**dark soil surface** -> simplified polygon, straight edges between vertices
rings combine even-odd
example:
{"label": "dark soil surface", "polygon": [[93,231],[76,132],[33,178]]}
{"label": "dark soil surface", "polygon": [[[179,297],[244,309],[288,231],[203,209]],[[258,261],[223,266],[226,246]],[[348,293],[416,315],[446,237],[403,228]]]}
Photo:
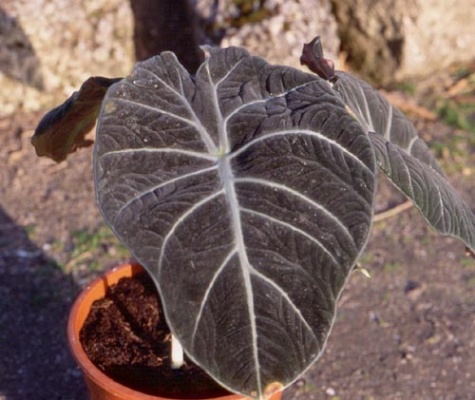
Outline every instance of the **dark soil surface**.
{"label": "dark soil surface", "polygon": [[[340,300],[338,316],[324,355],[284,395],[285,400],[340,399],[427,399],[462,400],[475,398],[475,261],[465,255],[464,246],[456,240],[434,234],[413,208],[376,223],[361,263],[373,276],[369,280],[357,271],[353,274]],[[83,400],[87,398],[81,376],[69,353],[66,340],[66,323],[69,307],[81,288],[100,273],[127,258],[116,242],[103,233],[105,228],[95,203],[92,180],[91,149],[83,149],[58,166],[49,160],[37,158],[29,142],[40,115],[20,112],[0,122],[0,400]],[[448,127],[442,121],[422,119],[417,112],[415,120],[423,138],[434,148],[450,180],[475,210],[475,179],[474,134]],[[402,196],[382,179],[377,202],[377,213],[403,202]]]}
{"label": "dark soil surface", "polygon": [[185,358],[185,364],[181,369],[172,370],[169,358],[171,335],[163,315],[159,298],[154,283],[146,273],[130,278],[122,278],[117,284],[112,286],[104,298],[95,302],[80,333],[80,340],[87,355],[106,375],[128,387],[146,393],[159,396],[177,398],[187,398],[191,392],[195,397],[208,398],[212,396],[223,395],[227,393],[203,371],[189,360]]}

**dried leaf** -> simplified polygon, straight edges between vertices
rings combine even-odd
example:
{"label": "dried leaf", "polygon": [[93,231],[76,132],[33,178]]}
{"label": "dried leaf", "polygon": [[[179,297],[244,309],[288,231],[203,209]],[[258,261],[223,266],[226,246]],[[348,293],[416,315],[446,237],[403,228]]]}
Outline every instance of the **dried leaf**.
{"label": "dried leaf", "polygon": [[309,44],[304,44],[300,61],[301,65],[306,65],[311,71],[315,73],[322,78],[328,81],[333,81],[335,78],[335,71],[334,62],[331,60],[323,57],[323,48],[321,42],[320,36],[316,36]]}
{"label": "dried leaf", "polygon": [[85,139],[85,136],[94,128],[101,105],[108,88],[114,83],[119,81],[123,78],[116,78],[112,79],[101,77],[89,77],[82,85],[79,91],[72,94],[64,103],[50,111],[43,117],[35,131],[35,133],[31,140],[38,156],[45,156],[50,158],[57,162],[65,161],[67,155],[77,150],[78,148],[90,146],[94,141]]}

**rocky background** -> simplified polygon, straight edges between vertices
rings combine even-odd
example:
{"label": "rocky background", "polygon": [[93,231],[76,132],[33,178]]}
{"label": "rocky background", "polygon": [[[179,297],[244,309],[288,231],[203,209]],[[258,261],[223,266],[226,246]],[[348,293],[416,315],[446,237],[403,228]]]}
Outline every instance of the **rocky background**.
{"label": "rocky background", "polygon": [[127,73],[133,65],[132,20],[129,3],[121,0],[100,0],[96,1],[68,0],[2,0],[0,6],[0,116],[12,113],[19,108],[26,111],[44,108],[71,94],[86,79],[92,75],[119,76]]}
{"label": "rocky background", "polygon": [[[184,43],[190,42],[184,33],[193,29],[198,44],[245,46],[254,54],[262,56],[272,63],[278,63],[299,67],[298,61],[302,45],[318,34],[322,36],[327,56],[337,61],[337,66],[349,68],[375,83],[387,85],[394,82],[427,75],[455,63],[475,59],[475,0],[350,0],[346,1],[328,0],[205,0],[173,1],[167,9],[167,1],[158,2],[151,0],[68,0],[2,0],[0,6],[0,116],[9,115],[19,109],[30,111],[50,106],[68,96],[90,75],[123,76],[129,72],[137,55],[140,60],[160,49],[178,48],[176,36]],[[178,10],[187,6],[192,23],[185,23]],[[158,46],[142,49],[144,42],[157,42]],[[135,33],[136,47],[134,53],[134,12],[136,19],[135,28],[144,30]]]}

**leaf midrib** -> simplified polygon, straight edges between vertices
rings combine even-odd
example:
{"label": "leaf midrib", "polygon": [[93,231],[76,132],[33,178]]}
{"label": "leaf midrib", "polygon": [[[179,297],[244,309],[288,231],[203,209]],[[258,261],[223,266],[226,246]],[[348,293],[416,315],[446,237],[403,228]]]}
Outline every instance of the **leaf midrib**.
{"label": "leaf midrib", "polygon": [[230,159],[227,155],[223,155],[218,162],[221,179],[222,179],[224,194],[227,200],[231,214],[231,223],[239,262],[241,269],[246,292],[247,304],[249,314],[254,362],[254,366],[256,371],[256,380],[258,393],[262,393],[262,386],[260,372],[260,365],[258,352],[257,331],[255,309],[251,278],[251,269],[249,260],[246,252],[240,213],[240,208],[235,189],[234,178],[230,163]]}
{"label": "leaf midrib", "polygon": [[218,160],[218,167],[225,197],[228,203],[231,213],[231,224],[240,265],[246,294],[249,317],[255,373],[257,390],[260,397],[262,392],[262,387],[259,356],[258,349],[257,331],[254,298],[252,287],[250,263],[246,252],[240,214],[240,208],[235,189],[234,182],[234,174],[231,167],[230,147],[227,129],[227,125],[224,124],[223,118],[218,99],[218,87],[241,62],[241,60],[233,66],[223,78],[216,83],[213,83],[209,66],[209,60],[206,64],[206,70],[208,74],[209,82],[212,87],[212,101],[214,102],[219,128],[219,143],[218,150],[223,153]]}

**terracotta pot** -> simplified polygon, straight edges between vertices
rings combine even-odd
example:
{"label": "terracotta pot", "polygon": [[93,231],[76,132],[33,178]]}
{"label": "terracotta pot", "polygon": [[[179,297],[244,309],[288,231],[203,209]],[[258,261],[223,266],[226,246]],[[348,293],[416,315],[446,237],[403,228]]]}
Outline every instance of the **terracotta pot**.
{"label": "terracotta pot", "polygon": [[[82,370],[91,400],[177,400],[177,398],[163,397],[142,393],[127,387],[111,379],[101,371],[93,364],[84,351],[79,339],[79,333],[87,317],[93,302],[105,296],[108,287],[116,283],[123,277],[129,277],[144,272],[144,270],[140,265],[134,264],[126,264],[110,270],[102,277],[97,279],[84,289],[75,302],[70,312],[68,324],[68,339],[70,348],[73,356]],[[212,400],[243,400],[247,398],[234,394],[230,394],[225,396],[213,397]],[[281,393],[276,393],[270,400],[281,400]]]}

